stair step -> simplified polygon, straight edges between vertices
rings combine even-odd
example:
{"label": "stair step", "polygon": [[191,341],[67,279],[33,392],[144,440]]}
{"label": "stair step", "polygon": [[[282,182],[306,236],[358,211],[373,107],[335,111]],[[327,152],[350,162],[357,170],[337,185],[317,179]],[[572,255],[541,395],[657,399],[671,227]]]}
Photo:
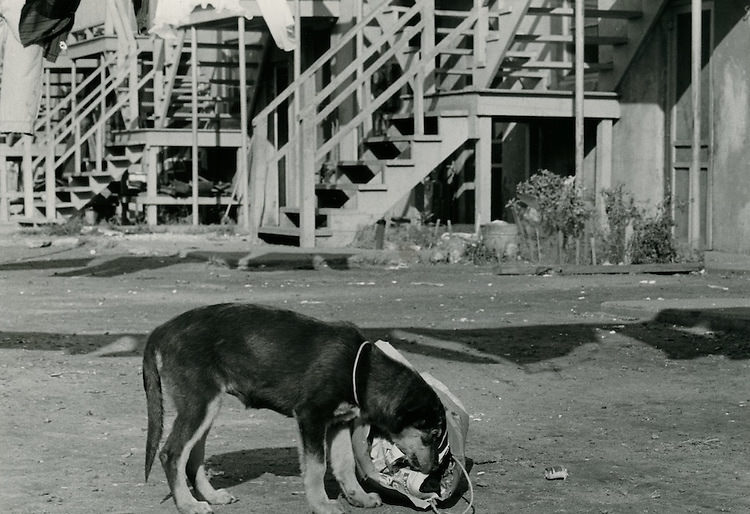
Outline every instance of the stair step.
{"label": "stair step", "polygon": [[[575,70],[575,63],[571,62],[547,61],[529,61],[525,62],[511,61],[504,61],[501,66],[503,69],[537,69],[560,70]],[[611,70],[614,64],[610,63],[584,63],[584,70],[596,71]]]}
{"label": "stair step", "polygon": [[[218,43],[198,42],[198,47],[201,48],[219,49],[232,50],[238,50],[238,43],[235,41],[227,41],[229,42]],[[245,45],[245,50],[263,50],[263,45],[249,43]]]}
{"label": "stair step", "polygon": [[[198,112],[197,117],[200,119],[231,119],[235,118],[230,114],[226,113],[202,113]],[[186,119],[192,118],[192,113],[186,112],[182,112],[178,111],[173,113],[170,113],[169,117],[173,118]],[[154,119],[153,115],[151,118]]]}
{"label": "stair step", "polygon": [[[207,81],[212,84],[223,85],[225,86],[239,88],[240,84],[239,80],[231,79],[216,79],[212,78]],[[245,87],[255,87],[255,81],[251,80],[247,80]]]}
{"label": "stair step", "polygon": [[[215,67],[220,68],[226,68],[237,69],[239,66],[239,62],[215,61],[199,61],[199,66]],[[257,68],[260,64],[256,61],[247,61],[246,64],[246,68]]]}
{"label": "stair step", "polygon": [[511,51],[506,52],[505,57],[513,59],[532,59],[538,56],[540,52],[530,51],[515,51],[511,50]]}
{"label": "stair step", "polygon": [[473,74],[473,69],[455,68],[438,68],[434,71],[438,74],[445,75],[462,75],[469,76]]}
{"label": "stair step", "polygon": [[472,50],[474,49],[462,48],[447,48],[449,49],[441,50],[440,52],[441,54],[456,55],[472,55],[474,51]]}
{"label": "stair step", "polygon": [[364,160],[338,161],[337,166],[342,167],[357,167],[380,168],[387,166],[392,167],[403,167],[414,166],[415,162],[409,159],[384,159],[382,160]]}
{"label": "stair step", "polygon": [[[515,42],[529,43],[574,44],[574,37],[571,35],[553,35],[525,33],[519,33],[514,36]],[[614,45],[612,46],[627,44],[630,40],[625,36],[593,36],[585,35],[584,44],[597,45]]]}
{"label": "stair step", "polygon": [[330,191],[358,192],[366,191],[387,191],[389,187],[385,184],[350,184],[341,183],[337,184],[316,184],[316,191]]}
{"label": "stair step", "polygon": [[426,135],[392,135],[370,136],[365,139],[365,144],[384,144],[389,143],[393,144],[397,143],[426,142],[441,142],[442,138],[438,135],[424,134]]}
{"label": "stair step", "polygon": [[[584,16],[587,18],[626,19],[636,19],[643,16],[643,11],[634,9],[598,9],[588,8],[584,10]],[[544,6],[530,6],[527,11],[527,15],[532,16],[556,16],[571,17],[575,16],[575,10],[572,8]]]}

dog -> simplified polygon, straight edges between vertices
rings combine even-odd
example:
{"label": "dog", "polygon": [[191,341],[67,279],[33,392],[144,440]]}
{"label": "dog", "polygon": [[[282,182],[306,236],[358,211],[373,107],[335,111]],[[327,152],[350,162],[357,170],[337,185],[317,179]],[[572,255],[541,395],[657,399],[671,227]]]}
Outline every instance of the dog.
{"label": "dog", "polygon": [[[228,303],[196,308],[180,315],[152,330],[143,352],[143,379],[147,402],[148,422],[145,465],[145,476],[147,481],[163,432],[162,384],[174,403],[177,415],[171,431],[159,455],[175,503],[180,514],[211,514],[211,505],[232,503],[236,500],[226,489],[215,490],[207,479],[203,462],[207,435],[220,408],[223,392],[236,396],[247,408],[267,408],[296,419],[299,428],[300,464],[307,501],[315,514],[343,514],[341,503],[326,496],[324,485],[328,448],[332,470],[348,503],[358,507],[376,507],[382,503],[378,494],[365,492],[356,477],[355,462],[351,443],[350,420],[358,417],[396,445],[405,454],[410,466],[428,474],[438,468],[438,448],[446,430],[445,410],[434,390],[413,370],[370,344],[354,324],[326,322],[287,310],[249,304]],[[188,489],[189,480],[198,499]]]}

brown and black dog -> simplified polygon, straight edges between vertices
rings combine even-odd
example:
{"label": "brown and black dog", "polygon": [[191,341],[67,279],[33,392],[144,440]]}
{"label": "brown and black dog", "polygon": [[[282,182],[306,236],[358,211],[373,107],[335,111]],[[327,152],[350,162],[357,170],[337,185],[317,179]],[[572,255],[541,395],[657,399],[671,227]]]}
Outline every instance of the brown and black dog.
{"label": "brown and black dog", "polygon": [[[300,436],[300,461],[307,500],[316,514],[344,513],[338,501],[328,499],[323,483],[326,466],[326,450],[329,446],[332,470],[350,504],[373,508],[381,503],[378,494],[365,492],[357,481],[348,422],[356,414],[402,449],[413,468],[429,473],[438,467],[438,448],[446,428],[445,411],[437,395],[415,371],[391,358],[370,343],[353,324],[325,322],[290,311],[250,304],[221,304],[194,309],[176,317],[155,329],[148,339],[143,356],[143,376],[148,412],[145,474],[147,480],[163,431],[162,384],[174,402],[177,413],[172,429],[159,455],[177,508],[183,514],[211,513],[210,504],[225,504],[236,500],[225,490],[215,490],[207,478],[203,464],[206,438],[225,392],[237,397],[249,408],[268,408],[297,420]],[[189,491],[188,480],[192,483],[197,499]]]}

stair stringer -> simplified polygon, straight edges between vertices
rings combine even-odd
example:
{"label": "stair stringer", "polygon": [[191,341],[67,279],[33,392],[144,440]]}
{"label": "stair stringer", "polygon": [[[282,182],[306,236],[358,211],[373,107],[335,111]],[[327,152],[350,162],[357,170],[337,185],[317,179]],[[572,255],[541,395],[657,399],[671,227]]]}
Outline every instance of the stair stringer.
{"label": "stair stringer", "polygon": [[407,166],[386,165],[384,181],[386,186],[385,190],[365,191],[358,191],[356,201],[358,212],[369,214],[373,220],[381,218],[394,208],[399,202],[409,195],[413,188],[423,180],[459,148],[471,138],[470,124],[472,119],[468,116],[452,117],[440,116],[439,121],[439,141],[429,140],[421,141],[417,138],[412,144],[411,155],[413,165]]}

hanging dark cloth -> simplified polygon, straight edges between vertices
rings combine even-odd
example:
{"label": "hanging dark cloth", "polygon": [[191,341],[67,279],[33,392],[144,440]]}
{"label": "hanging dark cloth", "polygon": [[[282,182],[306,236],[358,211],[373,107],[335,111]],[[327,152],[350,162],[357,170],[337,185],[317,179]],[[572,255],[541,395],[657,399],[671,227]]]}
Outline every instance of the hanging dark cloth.
{"label": "hanging dark cloth", "polygon": [[61,45],[66,39],[74,23],[75,13],[79,6],[81,0],[26,0],[22,10],[19,26],[19,33],[23,46],[28,46],[32,44],[37,44],[43,47],[44,57],[51,62],[55,62],[61,51]]}

